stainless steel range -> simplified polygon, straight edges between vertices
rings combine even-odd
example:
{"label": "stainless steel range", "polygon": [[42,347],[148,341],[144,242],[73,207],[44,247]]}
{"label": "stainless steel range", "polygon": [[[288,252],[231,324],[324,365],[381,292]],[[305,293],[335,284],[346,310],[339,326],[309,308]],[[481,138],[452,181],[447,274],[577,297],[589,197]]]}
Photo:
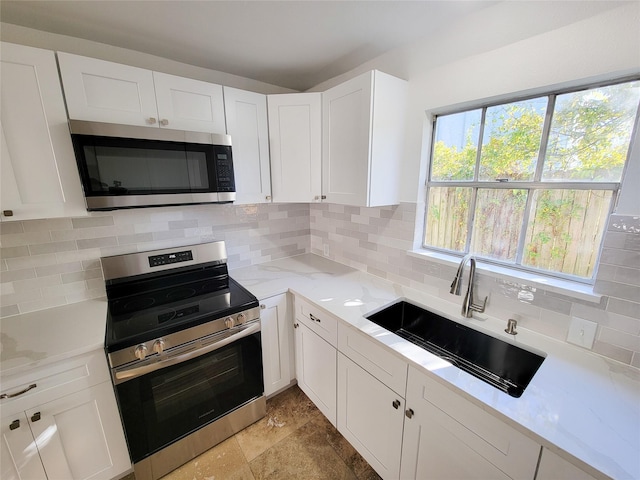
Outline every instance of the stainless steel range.
{"label": "stainless steel range", "polygon": [[102,258],[109,307],[105,343],[118,403],[137,480],[157,479],[264,416],[266,411],[263,383],[259,307],[257,299],[228,275],[225,242],[214,242],[205,244]]}

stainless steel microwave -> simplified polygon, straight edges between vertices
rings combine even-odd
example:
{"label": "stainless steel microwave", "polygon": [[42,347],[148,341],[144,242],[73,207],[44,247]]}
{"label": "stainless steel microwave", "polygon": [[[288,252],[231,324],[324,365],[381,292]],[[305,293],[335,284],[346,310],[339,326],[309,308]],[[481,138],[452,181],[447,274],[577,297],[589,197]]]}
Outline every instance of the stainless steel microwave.
{"label": "stainless steel microwave", "polygon": [[231,137],[227,135],[105,123],[70,120],[69,124],[77,162],[88,210],[111,210],[125,208],[210,203],[227,203],[235,200],[235,184],[231,143]]}

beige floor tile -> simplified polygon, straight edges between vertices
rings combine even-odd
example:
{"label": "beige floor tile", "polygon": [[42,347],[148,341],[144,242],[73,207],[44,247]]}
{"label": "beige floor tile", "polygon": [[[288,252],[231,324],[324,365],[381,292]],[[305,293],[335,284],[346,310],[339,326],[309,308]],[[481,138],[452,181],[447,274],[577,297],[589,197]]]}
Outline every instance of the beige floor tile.
{"label": "beige floor tile", "polygon": [[294,386],[274,397],[267,402],[267,412],[265,417],[242,431],[235,436],[248,461],[252,460],[274,445],[281,441],[312,419],[321,415],[315,406],[298,387]]}
{"label": "beige floor tile", "polygon": [[326,435],[315,422],[309,422],[286,438],[270,448],[249,463],[256,480],[356,480],[355,475],[340,458],[333,448],[326,440]]}
{"label": "beige floor tile", "polygon": [[251,470],[235,438],[236,437],[232,437],[216,446],[165,476],[161,480],[255,480]]}

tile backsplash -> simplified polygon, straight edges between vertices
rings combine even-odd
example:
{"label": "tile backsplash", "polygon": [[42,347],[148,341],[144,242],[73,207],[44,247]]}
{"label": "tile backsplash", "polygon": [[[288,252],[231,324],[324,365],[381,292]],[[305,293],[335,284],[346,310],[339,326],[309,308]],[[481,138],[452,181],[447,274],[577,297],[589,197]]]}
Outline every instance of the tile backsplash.
{"label": "tile backsplash", "polygon": [[[602,355],[640,368],[640,217],[612,215],[605,237],[601,263],[595,287],[595,292],[602,295],[598,302],[583,300],[524,283],[482,274],[477,275],[477,298],[488,296],[487,312],[496,317],[505,319],[517,316],[519,325],[565,342],[572,317],[578,317],[598,323],[597,337],[592,350]],[[459,304],[462,298],[449,294],[450,284],[455,274],[456,266],[451,266],[408,255],[406,251],[412,249],[415,229],[416,205],[407,203],[396,206],[365,208],[325,204],[310,205],[311,237],[311,252],[322,256],[327,245],[331,259],[395,282],[421,290]]]}
{"label": "tile backsplash", "polygon": [[307,204],[260,205],[209,205],[95,212],[86,217],[0,223],[1,258],[0,265],[0,299],[2,316],[14,315],[104,296],[105,290],[99,258],[105,256],[172,247],[217,240],[226,241],[229,268],[236,268],[309,252],[309,208]]}
{"label": "tile backsplash", "polygon": [[[178,246],[215,240],[225,240],[232,269],[308,252],[323,255],[327,246],[331,259],[377,276],[430,293],[459,304],[462,298],[449,295],[449,287],[457,267],[407,255],[407,250],[412,250],[416,221],[416,204],[405,203],[396,206],[369,208],[329,204],[225,205],[155,208],[93,213],[86,217],[0,223],[1,256],[0,267],[0,298],[3,317],[104,296],[104,284],[99,259],[103,256]],[[579,299],[522,282],[481,274],[477,277],[477,297],[489,295],[487,312],[496,317],[506,319],[517,315],[520,325],[565,342],[572,315],[598,323],[597,337],[592,350],[606,357],[640,368],[640,217],[613,215],[610,219],[595,288],[602,297],[598,302]]]}

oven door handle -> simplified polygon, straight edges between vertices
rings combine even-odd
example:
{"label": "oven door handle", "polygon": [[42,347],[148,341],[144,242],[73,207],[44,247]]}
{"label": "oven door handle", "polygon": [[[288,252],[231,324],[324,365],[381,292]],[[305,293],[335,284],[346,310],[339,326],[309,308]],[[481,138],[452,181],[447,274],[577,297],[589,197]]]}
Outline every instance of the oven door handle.
{"label": "oven door handle", "polygon": [[116,384],[138,377],[163,368],[179,364],[206,354],[221,348],[233,342],[261,331],[261,325],[259,321],[253,324],[230,336],[206,346],[193,351],[167,358],[147,365],[116,371],[114,375]]}

